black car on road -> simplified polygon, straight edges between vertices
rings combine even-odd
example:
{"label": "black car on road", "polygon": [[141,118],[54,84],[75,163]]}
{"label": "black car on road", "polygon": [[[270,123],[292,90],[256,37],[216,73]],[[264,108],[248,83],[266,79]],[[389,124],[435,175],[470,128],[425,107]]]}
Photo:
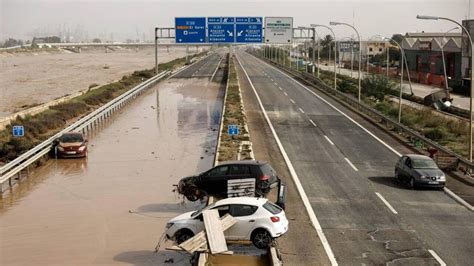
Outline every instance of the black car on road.
{"label": "black car on road", "polygon": [[439,168],[433,159],[429,157],[424,155],[412,154],[401,156],[395,167],[395,176],[400,183],[407,184],[410,188],[414,188],[419,186],[439,188],[443,188],[445,186],[446,178],[444,173]]}
{"label": "black car on road", "polygon": [[[189,201],[195,201],[206,195],[210,195],[219,197],[242,196],[237,194],[229,195],[232,193],[240,193],[253,192],[254,196],[264,196],[273,188],[278,186],[280,180],[275,171],[267,162],[252,160],[243,160],[241,161],[227,161],[222,163],[207,171],[195,176],[186,177],[181,179],[178,185],[178,192],[186,197]],[[255,192],[246,190],[252,190],[252,186],[247,186],[250,180],[252,184],[255,179],[254,188]]]}

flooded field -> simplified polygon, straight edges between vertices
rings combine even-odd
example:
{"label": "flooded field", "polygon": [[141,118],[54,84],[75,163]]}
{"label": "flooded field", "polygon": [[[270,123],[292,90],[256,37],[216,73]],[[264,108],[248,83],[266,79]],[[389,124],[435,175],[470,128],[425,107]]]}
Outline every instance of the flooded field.
{"label": "flooded field", "polygon": [[[101,48],[83,48],[81,53],[70,53],[65,52],[33,54],[20,53],[14,54],[0,53],[0,118],[21,110],[25,108],[43,103],[79,91],[88,89],[91,84],[97,84],[102,85],[119,79],[123,76],[137,70],[154,68],[154,48],[126,49],[116,49],[107,53]],[[159,62],[167,62],[186,55],[186,48],[170,48],[168,53],[165,47],[159,50]],[[197,51],[194,49],[190,49],[190,53]]]}

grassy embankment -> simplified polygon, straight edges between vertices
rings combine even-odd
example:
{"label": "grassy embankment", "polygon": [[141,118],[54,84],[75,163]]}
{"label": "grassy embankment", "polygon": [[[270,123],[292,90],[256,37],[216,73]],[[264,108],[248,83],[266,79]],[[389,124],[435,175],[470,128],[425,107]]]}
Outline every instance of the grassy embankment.
{"label": "grassy embankment", "polygon": [[[9,161],[40,143],[61,130],[68,124],[77,119],[84,116],[147,79],[154,75],[154,69],[136,71],[129,75],[123,76],[121,80],[101,86],[95,90],[91,90],[92,84],[87,92],[66,102],[50,107],[49,109],[35,115],[22,118],[18,117],[8,126],[0,132],[0,165]],[[182,57],[159,65],[160,71],[171,70],[179,67],[185,65],[185,57]],[[17,138],[12,137],[12,125],[23,125],[25,128],[25,137]],[[201,56],[203,53],[194,56]]]}
{"label": "grassy embankment", "polygon": [[[469,130],[469,123],[460,119],[452,118],[439,115],[435,111],[428,107],[420,109],[406,105],[402,105],[402,110],[401,123],[415,130],[426,137],[446,147],[456,153],[463,156],[467,156],[468,152]],[[399,92],[399,84],[394,82],[383,75],[371,75],[362,80],[362,88],[361,97],[362,101],[387,116],[395,120],[398,120],[398,105],[392,101],[389,100],[388,95],[397,95]],[[357,97],[358,87],[354,79],[344,76],[339,76],[337,81],[339,90]],[[321,71],[321,80],[331,87],[333,86],[333,72]],[[405,95],[406,98],[411,96]]]}
{"label": "grassy embankment", "polygon": [[[228,80],[226,98],[224,99],[225,109],[222,123],[223,123],[220,142],[218,161],[236,160],[240,145],[242,141],[248,141],[249,139],[248,133],[245,128],[247,119],[244,112],[241,97],[240,87],[237,74],[235,67],[234,57],[229,59],[228,66]],[[239,125],[239,135],[230,137],[228,134],[228,125]],[[241,159],[249,159],[249,150],[244,149],[241,153]]]}

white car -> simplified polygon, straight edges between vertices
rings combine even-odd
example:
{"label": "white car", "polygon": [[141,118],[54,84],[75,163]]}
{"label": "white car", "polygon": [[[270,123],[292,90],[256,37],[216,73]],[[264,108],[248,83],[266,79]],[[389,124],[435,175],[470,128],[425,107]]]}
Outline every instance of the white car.
{"label": "white car", "polygon": [[224,233],[227,240],[251,240],[254,245],[258,248],[266,248],[271,244],[272,240],[286,233],[288,229],[288,221],[283,210],[279,207],[265,198],[241,197],[236,197],[232,198],[227,198],[216,202],[198,211],[184,213],[170,220],[166,226],[167,230],[166,235],[168,239],[174,240],[179,244],[185,241],[204,229],[204,225],[202,211],[209,209],[217,209],[220,217],[228,213],[237,219],[237,223],[225,231]]}

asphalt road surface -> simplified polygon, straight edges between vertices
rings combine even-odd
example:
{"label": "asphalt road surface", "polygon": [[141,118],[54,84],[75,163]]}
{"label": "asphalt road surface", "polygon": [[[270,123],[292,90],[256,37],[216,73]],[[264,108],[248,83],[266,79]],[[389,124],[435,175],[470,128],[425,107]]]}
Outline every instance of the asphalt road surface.
{"label": "asphalt road surface", "polygon": [[219,63],[222,58],[223,55],[219,53],[212,53],[206,60],[202,60],[194,64],[193,67],[188,68],[174,76],[174,78],[204,78],[206,77],[211,78],[216,72]]}
{"label": "asphalt road surface", "polygon": [[328,241],[335,258],[339,264],[436,264],[443,261],[449,265],[468,265],[472,263],[474,242],[474,214],[456,202],[441,191],[433,190],[411,190],[398,186],[394,181],[394,165],[399,156],[391,149],[404,152],[404,149],[395,145],[391,142],[386,145],[375,138],[372,134],[384,134],[379,132],[370,133],[350,119],[353,114],[346,116],[346,109],[323,96],[309,91],[295,81],[264,62],[239,50],[236,54],[246,71],[258,94],[279,139],[291,162]]}
{"label": "asphalt road surface", "polygon": [[[0,200],[0,265],[84,265],[99,264],[164,265],[166,260],[173,258],[173,265],[189,265],[189,258],[176,252],[163,250],[155,254],[154,248],[169,219],[181,213],[198,208],[196,204],[182,201],[172,189],[181,177],[201,172],[210,168],[213,163],[224,92],[218,73],[213,83],[207,78],[171,79],[161,82],[114,115],[112,119],[89,135],[89,159],[50,160],[44,166],[37,169],[12,192]],[[217,57],[212,56],[188,68],[191,73],[210,60],[215,63],[211,68],[217,68]]]}

